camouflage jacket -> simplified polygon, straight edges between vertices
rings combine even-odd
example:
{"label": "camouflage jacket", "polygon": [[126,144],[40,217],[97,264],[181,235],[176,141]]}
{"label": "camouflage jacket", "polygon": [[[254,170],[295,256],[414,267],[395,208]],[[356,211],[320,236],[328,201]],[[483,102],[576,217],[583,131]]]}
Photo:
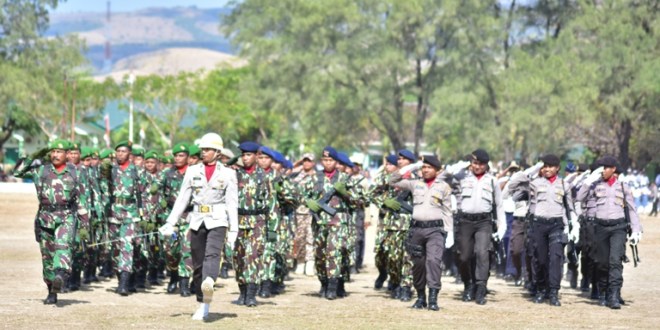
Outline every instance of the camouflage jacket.
{"label": "camouflage jacket", "polygon": [[[268,210],[268,231],[278,231],[287,229],[286,219],[283,214],[283,211],[285,204],[292,204],[296,202],[296,192],[290,181],[280,173],[273,170],[271,170],[265,173],[266,180],[269,184],[269,188],[271,192],[276,193]],[[274,185],[277,182],[281,182],[282,188],[281,192],[277,193]]]}
{"label": "camouflage jacket", "polygon": [[79,221],[79,227],[88,228],[89,224],[89,218],[87,201],[84,194],[85,194],[84,182],[80,181],[80,176],[75,166],[71,164],[67,164],[62,172],[57,172],[51,163],[47,163],[40,165],[32,165],[32,161],[28,158],[19,162],[14,172],[15,176],[21,178],[31,178],[34,182],[36,188],[39,205],[39,210],[37,216],[37,220],[40,227],[48,229],[53,229],[66,221],[72,221],[75,216]]}
{"label": "camouflage jacket", "polygon": [[239,218],[239,229],[245,229],[254,228],[258,225],[264,225],[267,219],[275,206],[276,201],[274,195],[271,190],[272,186],[268,175],[262,169],[258,167],[251,173],[247,173],[243,167],[236,171],[238,184]]}
{"label": "camouflage jacket", "polygon": [[296,191],[297,206],[296,211],[297,214],[307,214],[311,211],[305,206],[305,198],[304,187],[310,184],[309,182],[316,179],[316,172],[314,169],[313,173],[306,173],[301,171],[291,178],[289,179],[291,183]]}
{"label": "camouflage jacket", "polygon": [[388,208],[383,204],[386,199],[392,198],[397,199],[400,195],[408,204],[412,205],[412,194],[408,192],[392,186],[388,185],[390,174],[384,172],[377,176],[371,190],[370,199],[379,209],[383,217],[382,229],[387,230],[400,231],[408,229],[413,215],[404,212],[392,210]]}
{"label": "camouflage jacket", "polygon": [[104,218],[104,204],[102,192],[99,182],[99,178],[98,171],[93,167],[80,164],[77,167],[79,171],[85,173],[85,179],[81,179],[85,182],[87,201],[89,207],[90,215],[90,219],[94,225],[99,225]]}
{"label": "camouflage jacket", "polygon": [[349,181],[350,179],[347,174],[335,171],[332,177],[327,177],[322,170],[311,180],[307,181],[306,185],[302,189],[302,195],[318,201],[324,197],[327,193],[335,190],[334,185],[338,182],[342,182],[346,184],[348,196],[343,196],[335,192],[330,198],[327,204],[338,212],[334,216],[330,216],[328,213],[321,211],[315,214],[316,224],[327,225],[348,225],[350,219],[349,210],[349,206],[354,205],[359,199],[358,193]]}
{"label": "camouflage jacket", "polygon": [[[165,219],[171,211],[180,192],[185,173],[181,174],[175,166],[172,167],[161,172],[161,176],[159,182],[161,186],[161,198],[164,199],[167,205],[164,213]],[[180,218],[179,223],[185,223],[190,209],[186,209]]]}
{"label": "camouflage jacket", "polygon": [[113,164],[111,175],[111,180],[107,182],[109,191],[108,192],[111,207],[110,222],[117,223],[122,223],[139,222],[142,205],[142,195],[146,188],[146,184],[144,180],[143,170],[130,163],[124,171],[119,165]]}
{"label": "camouflage jacket", "polygon": [[[145,185],[145,189],[142,195],[142,200],[144,212],[144,218],[149,221],[156,222],[159,215],[162,214],[161,202],[162,198],[161,191],[161,178],[159,172],[151,173],[145,170],[143,173]],[[153,193],[151,192],[154,184],[157,190]]]}

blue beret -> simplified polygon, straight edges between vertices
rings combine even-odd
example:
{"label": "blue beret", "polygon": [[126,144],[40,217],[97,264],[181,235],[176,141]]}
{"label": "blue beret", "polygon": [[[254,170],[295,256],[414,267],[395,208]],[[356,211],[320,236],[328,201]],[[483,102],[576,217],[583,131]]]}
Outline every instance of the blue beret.
{"label": "blue beret", "polygon": [[391,154],[386,157],[386,161],[391,164],[396,166],[397,165],[398,157],[395,155],[393,154]]}
{"label": "blue beret", "polygon": [[577,167],[573,162],[569,161],[566,165],[565,167],[565,171],[569,173],[571,173],[576,172],[578,168]]}
{"label": "blue beret", "polygon": [[244,142],[239,145],[239,149],[243,152],[245,152],[256,153],[259,149],[260,145],[258,143],[249,141],[248,142]]}
{"label": "blue beret", "polygon": [[412,162],[416,162],[417,159],[416,158],[413,152],[410,151],[406,149],[402,149],[398,151],[397,155],[405,158],[410,160]]}
{"label": "blue beret", "polygon": [[262,154],[269,156],[271,159],[276,160],[276,156],[275,151],[265,146],[261,146],[259,149],[258,147],[258,151]]}
{"label": "blue beret", "polygon": [[282,164],[282,166],[286,169],[293,169],[293,164],[290,160],[286,160],[286,158]]}
{"label": "blue beret", "polygon": [[351,161],[348,155],[340,152],[341,153],[338,153],[337,161],[344,165],[348,167],[355,167],[355,166]]}
{"label": "blue beret", "polygon": [[274,158],[273,158],[275,162],[280,164],[284,165],[286,159],[284,156],[284,155],[277,151],[273,151],[275,156]]}
{"label": "blue beret", "polygon": [[336,150],[332,147],[330,146],[326,146],[323,150],[323,154],[322,152],[323,157],[329,157],[333,159],[338,161],[338,154]]}

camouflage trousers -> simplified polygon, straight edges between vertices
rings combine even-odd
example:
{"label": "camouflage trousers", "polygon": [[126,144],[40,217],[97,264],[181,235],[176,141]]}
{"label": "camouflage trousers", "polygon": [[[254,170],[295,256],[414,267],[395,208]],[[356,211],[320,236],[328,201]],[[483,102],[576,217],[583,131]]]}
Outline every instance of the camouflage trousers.
{"label": "camouflage trousers", "polygon": [[276,269],[277,265],[276,258],[276,254],[278,253],[277,246],[277,242],[268,242],[268,241],[264,243],[264,252],[261,257],[261,262],[263,266],[260,276],[261,281],[269,280],[274,281],[276,280]]}
{"label": "camouflage trousers", "polygon": [[71,273],[72,263],[71,245],[73,241],[74,218],[68,216],[62,223],[53,228],[41,228],[39,236],[39,243],[42,260],[43,271],[42,275],[44,281],[47,285],[51,284],[55,277],[56,270],[61,269],[68,273]]}
{"label": "camouflage trousers", "polygon": [[119,273],[122,272],[133,272],[134,268],[134,260],[139,259],[140,253],[140,242],[135,236],[140,234],[137,231],[137,224],[132,222],[119,224],[111,223],[108,227],[110,239],[114,241],[112,244],[111,253],[115,270]]}
{"label": "camouflage trousers", "polygon": [[193,270],[192,256],[190,238],[190,225],[187,223],[177,225],[178,231],[175,239],[174,236],[168,240],[164,241],[164,247],[166,258],[166,267],[171,272],[178,272],[179,277],[191,277]]}
{"label": "camouflage trousers", "polygon": [[347,253],[347,241],[346,243],[347,228],[345,224],[339,225],[318,225],[315,237],[315,262],[316,270],[319,280],[323,282],[330,278],[338,278],[342,276],[342,269],[345,265],[343,260]]}
{"label": "camouflage trousers", "polygon": [[387,253],[385,249],[384,243],[387,233],[384,229],[378,228],[376,235],[374,251],[375,253],[375,264],[376,268],[380,270],[382,269],[386,269],[387,265]]}
{"label": "camouflage trousers", "polygon": [[389,276],[390,282],[410,287],[412,284],[412,262],[405,250],[404,243],[407,236],[407,231],[387,230],[383,245],[383,249],[386,256],[386,268]]}
{"label": "camouflage trousers", "polygon": [[239,229],[238,235],[234,251],[234,268],[236,275],[236,279],[239,285],[253,283],[257,284],[261,283],[260,276],[262,273],[263,265],[261,261],[261,255],[265,253],[265,244],[264,231],[265,225],[260,226],[253,228]]}
{"label": "camouflage trousers", "polygon": [[309,213],[301,214],[297,212],[295,218],[296,222],[296,226],[293,245],[293,255],[298,264],[314,260],[314,237],[312,229],[312,215]]}
{"label": "camouflage trousers", "polygon": [[[91,246],[87,246],[85,251],[84,251],[82,263],[84,267],[95,267],[99,265],[99,261],[102,255],[102,250],[106,249],[105,248],[106,244],[101,244],[99,245]],[[103,227],[99,224],[96,224],[92,229],[90,233],[91,239],[92,244],[101,243],[105,240],[104,237]],[[107,252],[104,253],[107,255]]]}

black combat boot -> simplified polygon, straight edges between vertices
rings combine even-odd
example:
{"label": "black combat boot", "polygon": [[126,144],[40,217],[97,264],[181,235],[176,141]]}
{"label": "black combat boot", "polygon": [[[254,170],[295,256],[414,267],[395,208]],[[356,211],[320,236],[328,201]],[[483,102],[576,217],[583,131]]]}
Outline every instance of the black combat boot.
{"label": "black combat boot", "polygon": [[150,267],[147,277],[147,279],[150,285],[154,286],[155,285],[159,285],[158,278],[158,272],[156,267]]}
{"label": "black combat boot", "polygon": [[167,288],[167,293],[172,294],[176,292],[179,279],[178,272],[174,271],[173,270],[170,274],[170,281]]}
{"label": "black combat boot", "polygon": [[58,293],[62,292],[63,288],[67,282],[68,278],[67,274],[64,270],[60,269],[57,269],[55,273],[55,277],[52,283],[52,286],[50,291],[53,293]]}
{"label": "black combat boot", "polygon": [[425,290],[423,289],[421,290],[417,290],[417,299],[413,305],[411,307],[415,309],[423,309],[427,307],[426,296]]}
{"label": "black combat boot", "polygon": [[400,299],[401,301],[406,302],[410,301],[412,298],[412,292],[410,287],[408,286],[402,286],[400,290]]}
{"label": "black combat boot", "polygon": [[92,282],[90,272],[90,267],[86,266],[83,272],[82,283],[85,284],[89,284]]}
{"label": "black combat boot", "polygon": [[98,282],[100,281],[96,274],[97,270],[97,268],[95,264],[92,264],[87,266],[88,278],[89,282]]}
{"label": "black combat boot", "polygon": [[580,284],[580,290],[583,292],[589,292],[589,279],[583,276],[581,279]]}
{"label": "black combat boot", "polygon": [[132,293],[136,293],[137,292],[136,283],[136,274],[135,272],[131,272],[129,276],[128,285],[128,291]]}
{"label": "black combat boot", "polygon": [[386,269],[379,269],[379,275],[376,280],[374,284],[374,288],[376,289],[380,289],[382,288],[384,283],[388,276],[386,271],[384,270]]}
{"label": "black combat boot", "polygon": [[270,280],[266,280],[262,282],[261,285],[259,292],[259,296],[262,298],[268,298],[272,297],[271,290],[271,282]]}
{"label": "black combat boot", "polygon": [[128,287],[129,279],[131,274],[128,272],[122,271],[119,275],[119,280],[117,289],[117,293],[123,296],[127,296],[129,295],[129,291]]}
{"label": "black combat boot", "polygon": [[474,292],[475,288],[473,284],[471,283],[464,283],[464,289],[462,297],[462,301],[465,302],[469,302],[473,300],[474,298]]}
{"label": "black combat boot", "polygon": [[179,282],[179,286],[180,294],[182,297],[188,297],[191,295],[189,283],[189,277],[181,277]]}
{"label": "black combat boot", "polygon": [[521,276],[518,276],[514,277],[514,285],[517,287],[519,287],[523,285],[523,280]]}
{"label": "black combat boot", "polygon": [[164,260],[160,260],[158,264],[157,271],[157,275],[158,279],[163,280],[166,278],[166,273],[165,275],[166,267],[166,263]]}
{"label": "black combat boot", "polygon": [[559,300],[558,289],[550,289],[549,294],[549,301],[550,305],[559,307],[561,304]]}
{"label": "black combat boot", "polygon": [[48,305],[51,304],[56,304],[57,302],[57,293],[54,293],[50,290],[52,290],[52,285],[48,285],[48,292],[49,292],[45,300],[44,299],[44,304]]}
{"label": "black combat boot", "polygon": [[246,306],[251,307],[257,306],[256,293],[257,295],[258,288],[256,283],[249,283],[247,287],[245,303]]}
{"label": "black combat boot", "polygon": [[[592,284],[592,287],[590,297],[591,300],[598,300],[600,296],[600,289],[598,285],[594,284]],[[604,288],[602,291],[605,291]],[[603,292],[604,294],[606,293],[604,292]]]}
{"label": "black combat boot", "polygon": [[326,279],[320,281],[321,283],[321,287],[319,293],[319,294],[321,298],[325,298],[328,286],[328,280]]}
{"label": "black combat boot", "polygon": [[399,285],[395,285],[394,289],[390,292],[390,297],[393,299],[400,299],[400,287]]}
{"label": "black combat boot", "polygon": [[330,278],[328,281],[328,285],[326,293],[326,299],[331,300],[333,300],[337,298],[337,294],[338,280],[337,278]]}
{"label": "black combat boot", "polygon": [[439,289],[430,288],[429,291],[428,308],[429,310],[438,311],[439,307],[437,302],[437,298],[439,291]]}
{"label": "black combat boot", "polygon": [[608,291],[608,304],[606,305],[612,309],[621,309],[621,305],[619,299],[620,289],[618,288],[609,288]]}
{"label": "black combat boot", "polygon": [[136,286],[136,288],[141,289],[146,289],[146,284],[147,272],[145,268],[144,270],[140,270],[135,276]]}
{"label": "black combat boot", "polygon": [[543,303],[546,298],[546,293],[544,289],[538,289],[536,294],[533,299],[533,302],[538,304]]}
{"label": "black combat boot", "polygon": [[598,301],[598,305],[604,307],[608,305],[608,299],[607,295],[606,290],[601,290],[599,293]]}
{"label": "black combat boot", "polygon": [[191,295],[195,295],[196,293],[196,288],[194,278],[192,278],[189,283],[189,285],[188,287],[191,294]]}
{"label": "black combat boot", "polygon": [[572,270],[569,275],[570,275],[569,279],[570,283],[570,287],[573,289],[577,289],[578,273],[578,271],[576,270]]}
{"label": "black combat boot", "polygon": [[240,305],[244,305],[246,304],[247,284],[239,284],[239,289],[240,293],[238,299],[233,302],[235,304]]}
{"label": "black combat boot", "polygon": [[110,279],[113,275],[112,262],[109,260],[105,260],[107,261],[104,261],[102,266],[101,269],[101,276],[105,277],[106,279]]}
{"label": "black combat boot", "polygon": [[486,296],[487,290],[485,285],[481,284],[476,286],[475,302],[480,305],[485,305],[486,303]]}
{"label": "black combat boot", "polygon": [[337,293],[337,297],[339,298],[343,298],[347,296],[347,294],[345,290],[345,286],[344,285],[345,281],[343,278],[339,278],[338,280]]}
{"label": "black combat boot", "polygon": [[73,270],[71,275],[69,278],[68,283],[68,287],[70,291],[77,291],[80,289],[81,281],[81,271],[79,270]]}
{"label": "black combat boot", "polygon": [[229,266],[227,262],[224,262],[221,267],[220,272],[220,278],[225,279],[229,278],[228,272]]}

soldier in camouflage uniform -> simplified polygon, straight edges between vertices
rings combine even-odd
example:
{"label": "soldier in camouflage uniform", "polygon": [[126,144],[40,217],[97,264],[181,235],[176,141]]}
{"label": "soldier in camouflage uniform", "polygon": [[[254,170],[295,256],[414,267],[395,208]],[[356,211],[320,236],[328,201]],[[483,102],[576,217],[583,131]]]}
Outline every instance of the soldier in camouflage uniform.
{"label": "soldier in camouflage uniform", "polygon": [[131,292],[136,292],[135,286],[135,275],[134,260],[140,256],[140,244],[139,237],[141,230],[137,224],[143,214],[141,197],[146,185],[141,174],[142,170],[138,168],[129,161],[132,143],[128,141],[118,143],[115,148],[116,164],[105,161],[101,164],[101,174],[107,185],[107,193],[111,207],[110,212],[109,235],[112,241],[112,253],[114,265],[118,274],[119,284],[116,292],[125,297]]}
{"label": "soldier in camouflage uniform", "polygon": [[[158,170],[158,153],[152,150],[144,153],[144,179],[147,189],[143,192],[142,201],[143,201],[144,217],[140,224],[140,226],[144,233],[152,233],[160,226],[159,215],[164,213],[163,200],[161,192],[161,174]],[[137,288],[143,288],[145,282],[148,278],[150,285],[158,285],[157,269],[162,248],[162,241],[158,235],[150,235],[144,237],[144,249],[142,249],[141,262],[144,266],[139,271],[137,277]]]}
{"label": "soldier in camouflage uniform", "polygon": [[190,144],[189,146],[189,150],[188,165],[191,166],[197,164],[201,162],[201,152],[200,148],[196,145],[194,144]]}
{"label": "soldier in camouflage uniform", "polygon": [[[349,221],[348,207],[355,200],[355,192],[347,187],[348,175],[337,170],[337,163],[338,155],[335,149],[331,147],[326,147],[323,152],[322,163],[325,170],[317,174],[315,179],[309,181],[302,191],[306,198],[306,205],[314,214],[316,220],[315,251],[315,258],[317,274],[321,285],[320,295],[330,300],[336,299],[338,287],[343,280],[341,269],[343,261],[342,247],[346,246],[346,240]],[[336,214],[332,216],[321,210],[324,203],[335,210]]]}
{"label": "soldier in camouflage uniform", "polygon": [[[167,293],[175,293],[178,283],[180,295],[184,297],[190,296],[190,277],[192,274],[192,264],[188,214],[192,209],[185,210],[175,227],[178,228],[176,235],[165,241],[165,247],[167,262],[167,268],[170,273],[170,282],[167,289]],[[165,215],[170,213],[179,193],[182,182],[189,165],[189,146],[183,143],[179,143],[171,150],[174,157],[174,167],[163,172],[161,180],[163,194],[163,199],[166,206]]]}
{"label": "soldier in camouflage uniform", "polygon": [[132,147],[131,154],[131,158],[130,156],[131,161],[135,166],[140,168],[144,168],[145,154],[145,149],[139,146],[135,145]]}
{"label": "soldier in camouflage uniform", "polygon": [[[43,149],[26,159],[19,160],[15,169],[14,176],[22,178],[29,177],[34,181],[39,202],[39,209],[35,221],[35,238],[39,244],[42,257],[43,273],[43,279],[48,288],[48,295],[44,302],[46,304],[57,304],[57,295],[62,289],[71,271],[71,249],[77,220],[81,229],[89,227],[89,220],[86,201],[82,196],[84,190],[82,182],[78,181],[77,171],[75,167],[67,163],[65,154],[67,142],[63,140],[56,140],[51,142],[47,148]],[[44,157],[50,150],[50,162],[41,164],[32,161]]]}
{"label": "soldier in camouflage uniform", "polygon": [[240,292],[237,304],[252,307],[257,305],[256,298],[257,291],[260,284],[263,265],[260,257],[265,253],[265,244],[267,232],[268,215],[274,202],[274,196],[271,190],[271,184],[267,178],[266,174],[257,164],[257,153],[259,145],[253,142],[243,142],[238,146],[242,153],[241,158],[244,167],[237,170],[237,175],[239,195],[239,231],[234,250],[234,267]]}
{"label": "soldier in camouflage uniform", "polygon": [[[82,165],[79,169],[86,172],[87,180],[85,184],[88,189],[88,204],[90,208],[90,232],[86,236],[84,230],[78,230],[80,238],[84,241],[88,240],[93,243],[97,243],[103,240],[101,233],[105,219],[103,202],[101,190],[98,179],[98,168],[94,166],[92,160],[95,155],[98,160],[98,154],[95,154],[92,148],[82,147],[81,152]],[[96,268],[98,263],[99,249],[99,245],[87,246],[83,258],[84,272],[83,283],[88,284],[92,282],[98,282],[99,280],[96,276]]]}
{"label": "soldier in camouflage uniform", "polygon": [[[293,254],[298,266],[296,270],[298,274],[304,274],[308,276],[314,276],[315,272],[314,259],[314,235],[312,229],[312,216],[309,209],[299,197],[300,202],[295,212],[295,231],[293,247]],[[299,187],[303,187],[307,185],[309,181],[316,180],[315,158],[312,153],[307,153],[302,156],[302,159],[295,163],[303,166],[292,178],[294,186]]]}
{"label": "soldier in camouflage uniform", "polygon": [[[110,197],[108,193],[108,181],[103,178],[101,174],[101,161],[110,162],[110,163],[114,162],[116,155],[114,149],[104,149],[99,152],[99,162],[96,168],[99,188],[101,189],[101,197],[103,208],[103,214],[104,216],[101,225],[100,236],[103,238],[99,241],[110,241],[109,225],[111,210]],[[114,276],[111,248],[111,244],[103,244],[98,246],[99,250],[99,263],[101,267],[100,275],[108,279]]]}

